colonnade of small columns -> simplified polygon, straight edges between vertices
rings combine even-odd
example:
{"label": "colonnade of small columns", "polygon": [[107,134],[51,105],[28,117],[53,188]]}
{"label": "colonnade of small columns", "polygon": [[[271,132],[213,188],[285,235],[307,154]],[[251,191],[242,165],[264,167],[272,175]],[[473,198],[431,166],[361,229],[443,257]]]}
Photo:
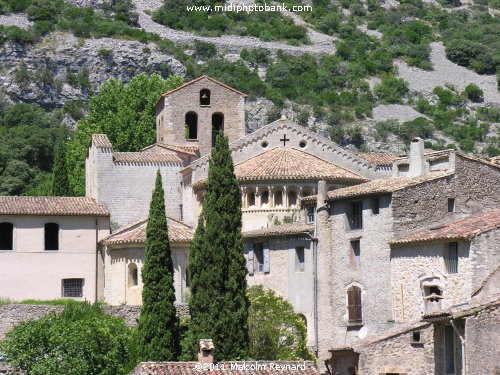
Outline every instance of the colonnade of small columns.
{"label": "colonnade of small columns", "polygon": [[316,194],[316,191],[314,187],[304,186],[282,186],[269,185],[265,186],[253,186],[241,187],[242,205],[242,209],[268,209],[272,208],[276,209],[283,208],[296,208],[300,197]]}

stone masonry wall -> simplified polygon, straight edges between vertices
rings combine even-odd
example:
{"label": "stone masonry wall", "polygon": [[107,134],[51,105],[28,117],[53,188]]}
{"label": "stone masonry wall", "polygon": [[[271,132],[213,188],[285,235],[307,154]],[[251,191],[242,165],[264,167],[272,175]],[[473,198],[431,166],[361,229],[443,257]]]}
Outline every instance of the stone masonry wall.
{"label": "stone masonry wall", "polygon": [[[0,340],[4,338],[6,333],[12,329],[17,325],[27,320],[38,319],[52,311],[61,312],[64,306],[9,304],[7,305],[0,306]],[[104,308],[107,313],[113,316],[124,318],[125,322],[127,326],[136,326],[140,313],[140,306],[105,306]],[[187,304],[176,304],[177,313],[179,317],[185,317],[189,316],[188,308]]]}

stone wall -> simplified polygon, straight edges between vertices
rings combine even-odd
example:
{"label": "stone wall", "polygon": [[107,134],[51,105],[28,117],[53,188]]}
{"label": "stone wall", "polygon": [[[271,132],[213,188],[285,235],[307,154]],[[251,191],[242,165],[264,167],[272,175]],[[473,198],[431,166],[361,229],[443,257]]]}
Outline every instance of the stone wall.
{"label": "stone wall", "polygon": [[[367,375],[378,374],[393,373],[409,375],[423,375],[434,374],[434,337],[432,324],[418,323],[406,329],[402,329],[395,333],[387,335],[379,339],[355,347],[355,350],[360,353],[359,362],[359,374]],[[420,332],[420,343],[414,342],[413,332]]]}
{"label": "stone wall", "polygon": [[[27,320],[38,319],[52,311],[61,312],[64,306],[12,304],[5,305],[0,306],[0,339],[4,338],[6,333],[19,324]],[[113,316],[124,318],[126,325],[131,326],[136,326],[140,313],[140,306],[105,306],[104,308],[107,313]],[[179,317],[185,317],[189,316],[188,308],[186,304],[176,304],[177,313]]]}

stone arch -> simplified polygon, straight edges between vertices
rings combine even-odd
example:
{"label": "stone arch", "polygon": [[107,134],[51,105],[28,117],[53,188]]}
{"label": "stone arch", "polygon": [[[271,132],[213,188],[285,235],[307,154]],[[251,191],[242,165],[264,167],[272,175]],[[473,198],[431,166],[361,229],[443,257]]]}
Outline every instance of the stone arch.
{"label": "stone arch", "polygon": [[263,189],[260,195],[261,195],[261,207],[264,208],[269,208],[270,204],[270,194],[268,189]]}
{"label": "stone arch", "polygon": [[198,116],[196,112],[191,111],[186,113],[185,118],[185,138],[189,140],[196,140],[198,137],[197,130],[198,132]]}
{"label": "stone arch", "polygon": [[216,139],[218,134],[224,131],[224,114],[222,113],[219,112],[212,114],[212,147],[216,147],[215,146]]}
{"label": "stone arch", "polygon": [[247,208],[254,208],[256,205],[256,195],[254,190],[252,189],[251,189],[246,192],[246,204]]}
{"label": "stone arch", "polygon": [[293,188],[290,188],[287,193],[288,202],[288,206],[291,208],[295,208],[296,207],[298,202],[298,198],[297,189]]}
{"label": "stone arch", "polygon": [[129,263],[128,268],[128,288],[132,288],[133,287],[138,286],[138,281],[139,283],[138,276],[138,268],[136,264],[134,263]]}
{"label": "stone arch", "polygon": [[283,189],[281,188],[276,188],[273,192],[273,199],[274,207],[284,207],[284,202]]}
{"label": "stone arch", "polygon": [[200,90],[200,106],[210,106],[211,104],[211,94],[210,90],[205,88],[205,89]]}

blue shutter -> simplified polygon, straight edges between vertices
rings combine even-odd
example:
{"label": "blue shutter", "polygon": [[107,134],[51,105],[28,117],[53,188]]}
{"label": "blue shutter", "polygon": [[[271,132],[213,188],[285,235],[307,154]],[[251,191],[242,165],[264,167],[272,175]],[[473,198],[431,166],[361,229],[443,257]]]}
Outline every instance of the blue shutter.
{"label": "blue shutter", "polygon": [[269,241],[265,241],[263,244],[264,265],[264,273],[269,273],[270,271],[270,262],[269,245]]}
{"label": "blue shutter", "polygon": [[247,267],[249,275],[253,275],[254,273],[254,254],[253,243],[247,243],[246,245],[248,252],[248,260]]}

